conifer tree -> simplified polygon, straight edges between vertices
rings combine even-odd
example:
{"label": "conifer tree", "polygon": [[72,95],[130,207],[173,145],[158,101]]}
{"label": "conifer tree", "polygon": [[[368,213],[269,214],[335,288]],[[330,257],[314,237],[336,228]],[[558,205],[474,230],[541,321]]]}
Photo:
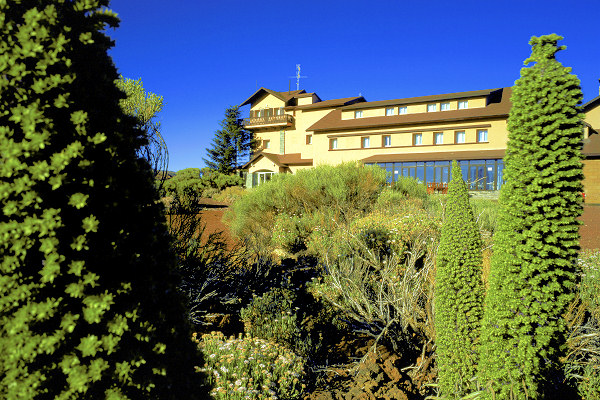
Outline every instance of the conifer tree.
{"label": "conifer tree", "polygon": [[21,0],[0,2],[0,228],[0,399],[203,399],[208,396],[199,386],[202,377],[194,373],[194,365],[202,365],[194,345],[182,300],[176,289],[175,265],[149,165],[135,154],[145,142],[143,132],[135,128],[136,120],[123,114],[118,102],[124,95],[116,86],[117,72],[107,53],[113,42],[100,30],[118,24],[117,16],[106,8],[109,0]]}
{"label": "conifer tree", "polygon": [[482,243],[480,233],[469,202],[468,191],[457,162],[453,161],[452,178],[448,186],[444,223],[442,227],[436,267],[435,308],[436,348],[439,383],[442,395],[448,398],[458,398],[468,393],[474,387],[469,380],[475,376],[478,358],[476,348],[479,336],[481,320],[483,313],[483,301],[484,289],[482,279]]}
{"label": "conifer tree", "polygon": [[480,373],[480,383],[488,388],[488,397],[497,399],[522,398],[550,398],[560,392],[554,386],[561,348],[564,344],[564,325],[562,315],[573,296],[579,241],[577,217],[581,214],[582,173],[580,147],[582,136],[580,105],[582,97],[578,78],[556,60],[556,53],[566,47],[557,45],[563,37],[553,34],[531,38],[532,53],[521,70],[521,77],[515,83],[511,99],[513,104],[508,121],[509,138],[505,160],[505,182],[500,193],[501,212],[495,237],[488,293],[486,297],[482,334]]}
{"label": "conifer tree", "polygon": [[203,159],[208,167],[222,173],[229,174],[241,167],[254,146],[254,142],[252,133],[244,129],[241,124],[240,113],[238,106],[227,107],[225,113],[225,117],[220,123],[221,129],[216,131],[212,143],[212,148],[207,149],[208,158]]}

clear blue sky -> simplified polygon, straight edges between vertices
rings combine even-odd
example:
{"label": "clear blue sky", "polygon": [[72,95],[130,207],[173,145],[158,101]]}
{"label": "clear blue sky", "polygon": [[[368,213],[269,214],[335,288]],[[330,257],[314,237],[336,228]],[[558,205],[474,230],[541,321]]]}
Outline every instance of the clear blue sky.
{"label": "clear blue sky", "polygon": [[[120,28],[106,32],[117,42],[110,53],[120,73],[129,78],[141,78],[147,90],[163,96],[166,104],[159,117],[170,154],[170,170],[205,166],[202,160],[227,106],[241,103],[261,86],[280,91],[287,90],[290,77],[295,74],[295,64],[301,64],[303,78],[300,88],[318,94],[322,100],[361,95],[370,101],[511,86],[518,77],[524,60],[531,53],[528,43],[530,36],[554,33],[564,36],[567,50],[560,53],[558,59],[580,78],[585,102],[599,95],[598,81],[600,77],[599,0],[560,1],[556,0],[430,1],[403,0],[385,1],[322,1],[144,0],[111,0],[111,7],[121,18]],[[249,110],[247,105],[242,110],[245,117]]]}

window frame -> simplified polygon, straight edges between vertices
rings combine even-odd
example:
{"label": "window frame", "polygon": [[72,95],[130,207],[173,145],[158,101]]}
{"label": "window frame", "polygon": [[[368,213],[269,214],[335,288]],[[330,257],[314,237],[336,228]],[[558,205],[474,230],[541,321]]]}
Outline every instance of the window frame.
{"label": "window frame", "polygon": [[[444,134],[443,130],[442,132],[433,132],[433,139],[434,145],[443,145],[444,143],[443,139],[444,135]],[[438,137],[442,139],[438,142]]]}
{"label": "window frame", "polygon": [[432,104],[427,104],[427,112],[437,112],[437,103],[430,103]]}
{"label": "window frame", "polygon": [[[477,129],[476,134],[477,143],[489,143],[488,132],[488,130],[486,129]],[[480,134],[481,132],[485,132],[485,140],[480,140]]]}
{"label": "window frame", "polygon": [[363,111],[361,110],[356,110],[354,113],[354,117],[355,119],[362,118],[363,118]]}
{"label": "window frame", "polygon": [[[423,144],[423,134],[421,133],[413,133],[413,146],[422,146]],[[416,139],[417,138],[417,136],[420,140],[418,144]]]}
{"label": "window frame", "polygon": [[[403,115],[408,114],[408,107],[406,106],[399,106],[398,109],[398,115]],[[402,109],[405,112],[401,112]]]}
{"label": "window frame", "polygon": [[[382,138],[382,147],[391,147],[391,135],[383,135]],[[386,138],[388,143],[386,145]]]}
{"label": "window frame", "polygon": [[361,148],[370,148],[370,136],[362,136],[361,139]]}
{"label": "window frame", "polygon": [[[462,130],[458,131],[455,131],[455,138],[454,143],[457,144],[465,144],[466,142],[466,131]],[[458,139],[460,134],[462,134],[462,141],[459,141]]]}
{"label": "window frame", "polygon": [[[468,109],[468,100],[461,100],[459,101],[457,106],[459,110]],[[464,104],[464,106],[461,106],[461,104]]]}
{"label": "window frame", "polygon": [[[443,102],[441,103],[440,104],[440,111],[450,111],[450,102]],[[446,107],[446,108],[444,107],[445,105]]]}
{"label": "window frame", "polygon": [[307,134],[306,137],[306,145],[312,145],[312,134]]}
{"label": "window frame", "polygon": [[395,111],[395,107],[386,107],[385,111],[385,115],[388,116],[393,116]]}
{"label": "window frame", "polygon": [[329,141],[329,150],[337,150],[338,148],[338,143],[337,138],[330,138]]}
{"label": "window frame", "polygon": [[270,147],[270,140],[268,139],[264,139],[266,140],[262,140],[263,149],[269,149]]}

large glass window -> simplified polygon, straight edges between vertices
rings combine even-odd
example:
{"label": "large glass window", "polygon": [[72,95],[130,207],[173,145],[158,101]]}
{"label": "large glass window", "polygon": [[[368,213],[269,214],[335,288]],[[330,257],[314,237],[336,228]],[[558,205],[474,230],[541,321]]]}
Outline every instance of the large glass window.
{"label": "large glass window", "polygon": [[[379,163],[375,164],[386,169],[388,183],[392,183],[398,180],[400,176],[410,177],[415,178],[426,183],[448,183],[451,178],[451,161],[427,161],[425,162],[409,162]],[[503,182],[502,174],[503,170],[503,161],[500,159],[492,159],[490,160],[461,160],[459,163],[463,178],[467,183],[469,190],[488,191],[499,190]]]}

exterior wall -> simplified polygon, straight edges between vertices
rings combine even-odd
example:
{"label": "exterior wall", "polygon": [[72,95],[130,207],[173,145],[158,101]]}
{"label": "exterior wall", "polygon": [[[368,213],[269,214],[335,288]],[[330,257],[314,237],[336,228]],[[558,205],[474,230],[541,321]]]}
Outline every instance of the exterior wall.
{"label": "exterior wall", "polygon": [[313,96],[301,97],[298,98],[297,101],[298,106],[313,104],[314,100],[314,94]]}
{"label": "exterior wall", "polygon": [[583,181],[585,196],[586,194],[585,203],[588,204],[600,204],[600,159],[591,159],[583,161],[583,167],[584,181]]}
{"label": "exterior wall", "polygon": [[[434,153],[473,150],[494,150],[505,149],[508,136],[506,125],[506,120],[500,119],[466,123],[426,125],[413,128],[408,127],[400,129],[380,129],[364,130],[360,132],[336,132],[318,133],[313,136],[313,145],[315,150],[313,158],[314,165],[323,164],[336,164],[347,161],[363,159],[373,155],[390,154],[423,153],[423,152]],[[477,129],[486,129],[488,133],[488,142],[476,143]],[[444,132],[444,143],[439,145],[433,145],[433,138],[435,132]],[[454,144],[455,131],[465,131],[465,143]],[[414,133],[422,133],[423,144],[416,146],[412,144]],[[330,138],[338,138],[338,150],[329,150],[329,142]],[[391,136],[391,147],[382,147],[383,134]],[[366,136],[370,137],[370,148],[361,148],[361,138]]]}
{"label": "exterior wall", "polygon": [[[588,111],[585,116],[585,122],[586,122],[592,126],[596,131],[600,131],[600,106],[596,106],[596,107]],[[588,133],[588,129],[585,129],[584,138],[584,139],[588,137],[589,131]]]}
{"label": "exterior wall", "polygon": [[284,107],[285,103],[281,100],[274,96],[269,94],[263,97],[251,106],[251,110],[256,110],[266,108],[275,108]]}
{"label": "exterior wall", "polygon": [[266,157],[261,157],[258,161],[252,164],[248,170],[248,174],[250,174],[258,171],[262,171],[279,172],[279,166],[278,166]]}
{"label": "exterior wall", "polygon": [[300,170],[313,168],[313,166],[307,165],[301,165],[297,166],[291,165],[287,168],[289,168],[289,172],[294,173],[295,173]]}
{"label": "exterior wall", "polygon": [[[306,159],[312,159],[314,154],[315,145],[314,140],[315,135],[311,132],[305,130],[332,111],[332,109],[319,109],[317,110],[297,110],[296,112],[294,129],[287,129],[285,133],[285,146],[287,154],[296,153],[301,153],[301,158]],[[313,144],[309,145],[306,144],[306,134],[313,134]]]}

